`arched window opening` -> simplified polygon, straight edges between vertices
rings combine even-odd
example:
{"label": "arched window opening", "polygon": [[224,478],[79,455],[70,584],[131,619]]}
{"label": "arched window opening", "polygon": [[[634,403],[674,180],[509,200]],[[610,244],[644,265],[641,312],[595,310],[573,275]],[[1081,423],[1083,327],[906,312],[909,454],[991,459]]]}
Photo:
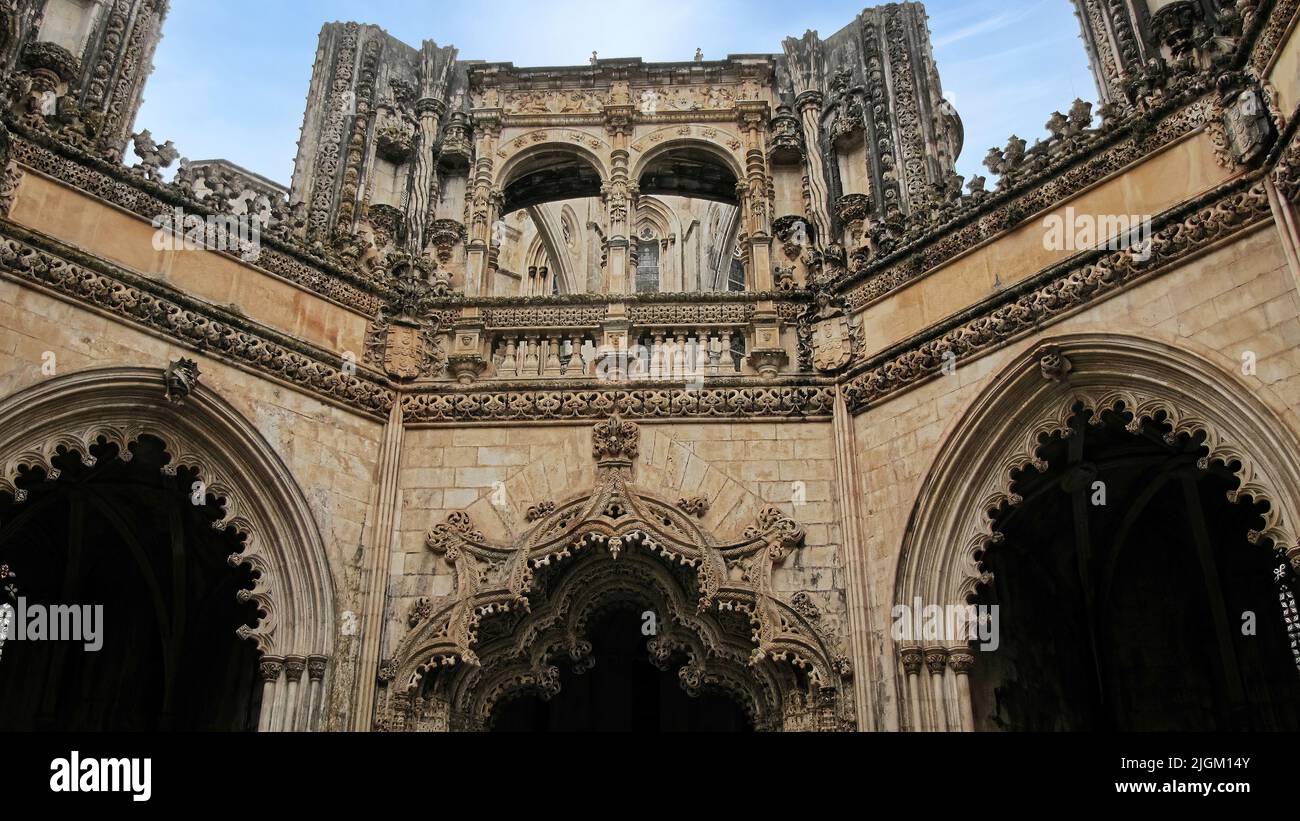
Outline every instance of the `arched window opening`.
{"label": "arched window opening", "polygon": [[15,613],[0,669],[0,731],[256,731],[262,692],[255,644],[237,637],[237,629],[258,620],[255,604],[237,600],[238,591],[254,587],[247,567],[232,568],[225,559],[243,548],[239,537],[211,526],[223,518],[222,501],[207,493],[198,472],[182,467],[169,477],[162,470],[168,459],[162,441],[145,435],[130,446],[129,460],[120,458],[117,444],[94,445],[86,456],[63,451],[51,461],[58,479],[37,467],[15,483],[29,495],[21,504],[0,493],[0,560],[15,576]]}
{"label": "arched window opening", "polygon": [[1252,731],[1300,729],[1300,683],[1278,601],[1275,572],[1287,564],[1247,537],[1262,526],[1266,505],[1227,501],[1239,482],[1229,465],[1201,462],[1203,435],[1166,439],[1167,426],[1146,421],[1133,431],[1130,412],[1106,411],[1090,425],[1090,412],[1081,410],[1072,420],[1070,436],[1049,438],[1039,451],[1047,470],[1027,469],[1017,477],[1012,491],[1024,501],[996,512],[996,528],[1005,538],[989,548],[983,561],[993,580],[980,591],[979,604],[999,607],[1000,647],[981,655],[971,674],[973,714],[976,730]]}
{"label": "arched window opening", "polygon": [[643,236],[637,243],[638,252],[636,274],[636,289],[638,293],[654,293],[660,291],[660,247],[659,240],[652,236]]}
{"label": "arched window opening", "polygon": [[728,282],[728,290],[732,292],[744,292],[746,289],[746,276],[744,262],[738,255],[732,257]]}

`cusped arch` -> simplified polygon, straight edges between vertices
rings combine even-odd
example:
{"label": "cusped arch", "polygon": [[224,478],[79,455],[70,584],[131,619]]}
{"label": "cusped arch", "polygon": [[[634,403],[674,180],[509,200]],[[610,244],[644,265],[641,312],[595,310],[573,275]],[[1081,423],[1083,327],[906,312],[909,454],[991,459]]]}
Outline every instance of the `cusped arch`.
{"label": "cusped arch", "polygon": [[1112,334],[1082,334],[1045,340],[1017,359],[989,383],[963,415],[941,448],[919,493],[901,549],[895,587],[895,601],[943,605],[967,603],[989,579],[979,565],[983,551],[999,540],[992,516],[1001,506],[1020,503],[1013,490],[1014,476],[1026,467],[1045,468],[1038,451],[1046,436],[1066,433],[1078,406],[1096,414],[1121,407],[1134,417],[1132,428],[1157,417],[1171,429],[1168,437],[1203,436],[1203,468],[1213,462],[1233,467],[1240,484],[1230,498],[1267,502],[1264,528],[1248,535],[1251,542],[1271,541],[1300,570],[1300,461],[1300,441],[1239,376],[1196,354],[1156,340]]}
{"label": "cusped arch", "polygon": [[172,475],[181,465],[196,470],[209,495],[223,500],[223,518],[213,525],[218,529],[231,528],[243,538],[243,549],[229,558],[232,565],[246,564],[255,574],[254,588],[240,592],[240,599],[255,602],[261,617],[255,625],[240,627],[240,636],[254,641],[264,658],[262,678],[271,682],[270,671],[281,672],[285,661],[311,668],[313,682],[320,680],[333,649],[334,592],[325,548],[305,497],[282,461],[261,435],[239,412],[206,386],[196,385],[180,404],[166,399],[164,371],[144,368],[113,368],[84,371],[47,380],[0,400],[0,490],[23,502],[25,494],[15,483],[22,471],[40,467],[51,478],[58,478],[52,462],[61,449],[79,454],[84,461],[94,460],[90,449],[101,440],[118,446],[120,458],[130,458],[129,446],[145,434],[163,441],[168,459],[163,471]]}

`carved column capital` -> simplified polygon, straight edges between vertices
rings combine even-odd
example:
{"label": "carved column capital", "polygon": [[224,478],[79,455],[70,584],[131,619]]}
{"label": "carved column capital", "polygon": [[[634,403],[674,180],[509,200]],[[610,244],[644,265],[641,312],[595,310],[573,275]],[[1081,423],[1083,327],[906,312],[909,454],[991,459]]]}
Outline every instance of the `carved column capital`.
{"label": "carved column capital", "polygon": [[328,663],[328,658],[324,656],[310,656],[307,661],[309,678],[313,681],[322,681],[325,675]]}
{"label": "carved column capital", "polygon": [[302,656],[287,656],[285,660],[285,669],[286,677],[289,682],[296,682],[300,681],[306,669],[307,663],[307,659]]}
{"label": "carved column capital", "polygon": [[949,651],[948,660],[948,666],[952,669],[959,675],[964,675],[968,674],[975,664],[976,658],[975,654],[967,648],[955,648]]}
{"label": "carved column capital", "polygon": [[796,107],[801,111],[811,107],[820,111],[824,100],[823,94],[819,91],[811,90],[798,95],[796,99]]}
{"label": "carved column capital", "polygon": [[916,646],[901,648],[899,652],[900,661],[902,664],[907,675],[912,675],[919,674],[924,660],[924,654],[921,648]]}
{"label": "carved column capital", "polygon": [[263,656],[259,664],[259,678],[264,682],[273,682],[278,681],[284,669],[284,658],[276,656]]}
{"label": "carved column capital", "polygon": [[926,667],[932,675],[941,675],[946,667],[949,654],[949,649],[941,647],[932,647],[924,649],[924,655]]}

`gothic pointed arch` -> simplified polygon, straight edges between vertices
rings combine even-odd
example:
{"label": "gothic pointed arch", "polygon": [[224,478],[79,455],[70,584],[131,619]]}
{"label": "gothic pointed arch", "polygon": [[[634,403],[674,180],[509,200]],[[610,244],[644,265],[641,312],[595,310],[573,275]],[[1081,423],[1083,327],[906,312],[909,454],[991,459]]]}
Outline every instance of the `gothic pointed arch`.
{"label": "gothic pointed arch", "polygon": [[1038,448],[1044,436],[1064,432],[1079,406],[1095,414],[1118,407],[1133,415],[1136,424],[1159,417],[1172,428],[1169,437],[1204,435],[1202,465],[1216,462],[1233,467],[1240,484],[1233,497],[1268,502],[1264,529],[1251,534],[1251,542],[1270,541],[1286,554],[1294,567],[1300,567],[1300,443],[1238,376],[1193,353],[1150,339],[1109,334],[1068,336],[1044,342],[1014,362],[975,400],[940,452],[920,492],[904,540],[896,583],[896,601],[909,601],[916,596],[938,604],[966,602],[985,578],[978,559],[985,548],[999,539],[989,512],[1019,502],[1012,489],[1014,473],[1039,463]]}
{"label": "gothic pointed arch", "polygon": [[[146,368],[114,368],[84,371],[43,381],[0,401],[0,490],[21,504],[28,495],[15,480],[37,467],[49,478],[59,477],[54,458],[65,451],[79,454],[85,464],[93,463],[92,447],[101,441],[116,445],[119,458],[130,459],[130,446],[145,435],[161,441],[165,449],[164,473],[172,474],[183,466],[195,471],[209,498],[218,499],[224,514],[212,527],[233,532],[242,539],[242,550],[228,557],[229,564],[251,568],[255,586],[239,592],[239,600],[255,603],[260,617],[255,623],[238,628],[239,636],[254,642],[262,656],[261,677],[265,683],[262,729],[313,729],[324,700],[325,672],[333,650],[334,590],[324,546],[304,494],[283,462],[252,424],[212,389],[199,384],[196,364],[183,359],[165,371]],[[303,671],[310,671],[309,685],[297,687]]]}
{"label": "gothic pointed arch", "polygon": [[[551,267],[550,274],[558,284],[558,292],[564,294],[578,293],[582,292],[575,278],[575,268],[570,247],[564,240],[563,214],[545,206],[534,206],[526,210],[537,231],[536,248],[531,248],[528,256],[529,266],[549,263]],[[537,250],[541,251],[540,258],[545,261],[539,263],[532,261],[538,257]],[[565,210],[572,211],[567,205]]]}
{"label": "gothic pointed arch", "polygon": [[[1213,470],[1231,478],[1230,503],[1250,502],[1263,523],[1243,535],[1250,546],[1270,547],[1294,569],[1300,568],[1300,444],[1268,404],[1239,376],[1198,355],[1157,340],[1114,334],[1081,334],[1043,340],[1010,364],[973,402],[947,438],[920,491],[902,543],[893,600],[897,604],[946,607],[970,605],[995,582],[984,555],[1006,539],[998,527],[1004,513],[1023,505],[1017,482],[1027,471],[1042,475],[1050,467],[1042,452],[1051,442],[1078,438],[1077,431],[1115,418],[1128,435],[1153,437],[1167,447],[1193,451],[1196,472]],[[897,680],[912,728],[972,727],[968,675],[976,660],[964,641],[952,646],[915,637],[895,648],[906,681]],[[954,685],[959,716],[945,716],[943,691]],[[924,663],[936,693],[920,683]],[[1287,574],[1279,558],[1278,580]]]}
{"label": "gothic pointed arch", "polygon": [[803,545],[804,528],[776,508],[765,508],[737,540],[722,540],[696,523],[689,499],[670,504],[632,482],[639,445],[639,426],[615,417],[596,426],[593,440],[597,469],[594,487],[559,504],[543,503],[529,511],[530,528],[508,544],[488,540],[467,513],[457,512],[431,530],[425,544],[455,568],[455,590],[447,597],[421,600],[410,618],[411,628],[380,675],[387,686],[381,697],[380,726],[385,729],[484,729],[496,705],[525,691],[545,696],[559,691],[559,659],[579,674],[589,667],[591,647],[586,628],[603,609],[630,604],[657,612],[665,628],[649,645],[652,660],[662,668],[674,664],[685,690],[725,693],[741,705],[757,729],[836,729],[853,724],[846,699],[839,698],[851,666],[816,625],[816,614],[797,593],[789,602],[773,591],[772,569]]}

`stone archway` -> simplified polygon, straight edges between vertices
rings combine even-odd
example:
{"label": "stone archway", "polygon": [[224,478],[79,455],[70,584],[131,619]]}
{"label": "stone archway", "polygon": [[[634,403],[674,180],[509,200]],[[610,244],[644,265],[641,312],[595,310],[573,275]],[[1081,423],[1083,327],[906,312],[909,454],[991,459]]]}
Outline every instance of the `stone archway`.
{"label": "stone archway", "polygon": [[262,704],[258,730],[317,729],[326,696],[328,663],[333,650],[333,586],[324,547],[307,502],[287,468],[253,426],[213,391],[199,384],[198,365],[185,359],[167,369],[119,368],[86,371],[47,380],[0,401],[0,490],[21,506],[28,494],[16,480],[33,468],[57,479],[56,459],[63,453],[81,454],[83,463],[93,464],[92,448],[101,443],[116,445],[117,458],[130,459],[132,445],[147,437],[162,442],[165,474],[173,475],[183,467],[202,481],[206,497],[220,502],[220,517],[211,527],[238,536],[243,548],[229,557],[229,564],[250,569],[254,587],[238,591],[239,600],[257,607],[257,622],[238,628],[239,637],[254,642],[261,656]]}
{"label": "stone archway", "polygon": [[840,698],[852,670],[818,630],[807,602],[797,595],[788,603],[772,591],[772,567],[803,545],[803,527],[774,508],[765,509],[736,543],[723,543],[692,521],[699,509],[688,499],[672,505],[638,489],[631,480],[639,445],[639,427],[616,417],[596,427],[594,441],[597,475],[594,489],[559,505],[543,504],[528,512],[534,525],[513,544],[491,544],[465,513],[455,513],[431,531],[426,544],[456,568],[455,593],[437,601],[421,599],[411,617],[412,628],[383,669],[378,726],[390,730],[485,729],[497,704],[522,693],[553,694],[561,681],[560,660],[579,675],[592,663],[589,627],[604,611],[633,605],[655,614],[660,629],[646,645],[652,660],[662,668],[678,665],[678,678],[687,691],[723,693],[743,708],[756,730],[837,730],[854,725],[850,700]]}
{"label": "stone archway", "polygon": [[[1283,564],[1300,571],[1300,461],[1300,447],[1286,425],[1234,375],[1193,354],[1153,340],[1110,335],[1079,335],[1050,340],[1014,362],[976,398],[947,441],[922,487],[905,536],[895,586],[895,603],[961,607],[971,602],[993,580],[982,560],[985,552],[1004,538],[997,528],[997,513],[1023,503],[1014,483],[1027,468],[1043,473],[1049,467],[1040,450],[1051,437],[1070,437],[1073,422],[1081,412],[1094,420],[1117,410],[1127,415],[1130,434],[1158,426],[1166,443],[1199,442],[1198,466],[1204,471],[1215,465],[1236,483],[1228,500],[1261,503],[1260,526],[1247,534],[1250,544],[1271,543]],[[895,645],[903,724],[913,729],[973,729],[969,673],[978,661],[966,642],[912,638]]]}

